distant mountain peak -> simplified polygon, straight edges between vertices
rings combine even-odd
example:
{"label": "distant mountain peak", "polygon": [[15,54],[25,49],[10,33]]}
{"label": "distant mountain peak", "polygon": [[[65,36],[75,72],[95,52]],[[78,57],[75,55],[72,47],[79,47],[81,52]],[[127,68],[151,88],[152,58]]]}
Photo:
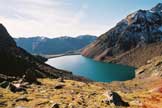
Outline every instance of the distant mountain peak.
{"label": "distant mountain peak", "polygon": [[146,21],[150,23],[155,23],[155,21],[157,21],[162,20],[160,18],[162,14],[161,15],[162,11],[162,3],[158,3],[156,6],[149,10],[144,10],[140,9],[137,11],[133,13],[132,13],[126,17],[126,20],[124,20],[121,22],[129,25],[135,22],[137,22],[141,24],[144,23],[146,23]]}
{"label": "distant mountain peak", "polygon": [[156,5],[156,6],[149,10],[144,10],[140,9],[130,14],[119,22],[118,21],[117,25],[102,35],[94,42],[85,48],[82,52],[83,55],[86,56],[93,58],[94,58],[97,60],[105,59],[107,58],[119,56],[119,55],[131,50],[131,49],[150,44],[162,41],[162,3],[160,3]]}
{"label": "distant mountain peak", "polygon": [[150,24],[155,23],[162,21],[161,20],[161,16],[162,14],[160,13],[156,13],[155,11],[145,10],[139,10],[127,16],[126,19],[128,21],[128,25],[135,23],[137,24],[137,23],[141,25],[147,23],[152,23]]}
{"label": "distant mountain peak", "polygon": [[151,11],[156,11],[157,12],[161,11],[162,13],[162,3],[158,3],[156,6],[151,9]]}

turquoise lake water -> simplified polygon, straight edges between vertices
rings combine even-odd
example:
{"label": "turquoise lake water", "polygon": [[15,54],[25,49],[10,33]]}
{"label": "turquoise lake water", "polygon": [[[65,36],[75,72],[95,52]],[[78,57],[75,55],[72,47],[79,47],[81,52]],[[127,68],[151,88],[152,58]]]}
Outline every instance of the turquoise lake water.
{"label": "turquoise lake water", "polygon": [[83,56],[79,55],[71,55],[69,56],[65,56],[49,59],[46,63],[56,68],[66,70],[73,72],[73,74],[83,76],[92,80],[102,82],[120,81],[128,80],[134,78],[135,74],[134,72],[135,68],[121,65],[115,64],[107,63],[96,61],[93,60]]}

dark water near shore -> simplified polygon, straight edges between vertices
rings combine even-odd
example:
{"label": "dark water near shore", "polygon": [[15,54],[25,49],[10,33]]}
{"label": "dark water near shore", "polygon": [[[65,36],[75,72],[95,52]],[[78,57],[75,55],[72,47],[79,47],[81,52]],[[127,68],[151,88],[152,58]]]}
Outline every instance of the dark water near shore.
{"label": "dark water near shore", "polygon": [[135,68],[121,65],[116,64],[106,63],[95,61],[91,59],[84,57],[80,55],[73,55],[69,56],[65,56],[49,59],[46,63],[50,65],[55,67],[56,68],[66,70],[73,72],[73,74],[83,76],[92,80],[102,82],[120,81],[128,80],[133,78],[135,76],[134,72]]}

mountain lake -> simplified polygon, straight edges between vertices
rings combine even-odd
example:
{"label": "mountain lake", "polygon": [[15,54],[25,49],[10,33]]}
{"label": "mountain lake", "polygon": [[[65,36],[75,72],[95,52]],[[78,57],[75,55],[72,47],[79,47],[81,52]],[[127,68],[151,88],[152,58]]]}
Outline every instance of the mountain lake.
{"label": "mountain lake", "polygon": [[96,61],[92,59],[85,57],[81,55],[71,55],[69,56],[65,56],[54,58],[49,59],[46,63],[56,68],[73,72],[74,75],[79,75],[92,80],[100,82],[106,82],[119,81],[123,81],[131,79],[135,77],[135,69],[136,68],[127,66],[116,64],[108,63]]}

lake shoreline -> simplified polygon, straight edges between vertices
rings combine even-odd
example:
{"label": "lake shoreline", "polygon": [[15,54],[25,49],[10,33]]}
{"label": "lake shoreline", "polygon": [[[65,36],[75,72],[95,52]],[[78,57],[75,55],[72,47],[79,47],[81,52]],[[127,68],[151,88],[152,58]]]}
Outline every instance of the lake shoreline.
{"label": "lake shoreline", "polygon": [[77,55],[81,55],[81,53],[79,52],[75,52],[73,53],[69,53],[59,54],[47,55],[41,55],[44,57],[48,59],[50,59],[64,56]]}
{"label": "lake shoreline", "polygon": [[77,52],[73,53],[69,53],[65,54],[67,53],[61,54],[48,55],[44,55],[42,56],[48,59],[57,58],[58,57],[69,56],[76,55],[80,55],[86,58],[91,59],[97,62],[100,62],[113,64],[125,66],[130,67],[137,69],[137,68],[129,65],[117,63],[114,63],[106,61],[102,61],[93,59],[94,58],[87,57],[81,54],[81,52]]}

